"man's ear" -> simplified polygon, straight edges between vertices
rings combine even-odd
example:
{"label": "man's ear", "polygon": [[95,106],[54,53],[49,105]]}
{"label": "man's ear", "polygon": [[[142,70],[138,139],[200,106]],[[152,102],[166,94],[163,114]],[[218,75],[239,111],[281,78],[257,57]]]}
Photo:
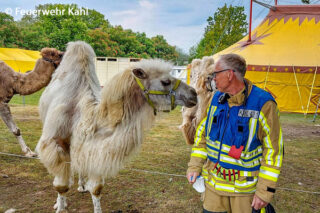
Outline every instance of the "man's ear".
{"label": "man's ear", "polygon": [[132,70],[132,72],[134,75],[136,77],[140,79],[144,79],[148,78],[148,76],[143,69],[139,68],[136,68]]}

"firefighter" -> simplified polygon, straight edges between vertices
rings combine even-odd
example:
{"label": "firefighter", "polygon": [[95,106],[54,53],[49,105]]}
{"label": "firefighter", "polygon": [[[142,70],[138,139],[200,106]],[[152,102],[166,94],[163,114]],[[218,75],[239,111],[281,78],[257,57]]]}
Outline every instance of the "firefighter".
{"label": "firefighter", "polygon": [[218,91],[214,95],[207,111],[207,115],[200,123],[197,129],[187,172],[188,183],[194,183],[200,174],[205,180],[205,188],[203,204],[204,213],[216,212],[251,213],[253,209],[257,210],[265,208],[271,200],[276,190],[276,185],[279,176],[283,158],[283,147],[282,132],[279,119],[279,111],[276,103],[271,94],[255,86],[249,80],[244,78],[246,71],[246,60],[240,56],[235,54],[227,54],[221,56],[214,66],[208,88],[215,84]]}

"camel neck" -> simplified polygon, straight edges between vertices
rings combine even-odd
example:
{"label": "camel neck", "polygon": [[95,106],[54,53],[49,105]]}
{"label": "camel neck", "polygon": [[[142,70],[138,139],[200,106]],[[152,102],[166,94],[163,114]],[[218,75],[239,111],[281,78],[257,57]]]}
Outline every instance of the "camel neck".
{"label": "camel neck", "polygon": [[28,95],[38,91],[49,84],[52,74],[53,73],[55,69],[53,65],[49,62],[43,61],[42,59],[38,59],[34,68],[31,72],[26,73],[22,74],[20,73],[19,72],[17,81],[15,83],[15,88],[14,86],[16,93],[17,93],[21,95]]}

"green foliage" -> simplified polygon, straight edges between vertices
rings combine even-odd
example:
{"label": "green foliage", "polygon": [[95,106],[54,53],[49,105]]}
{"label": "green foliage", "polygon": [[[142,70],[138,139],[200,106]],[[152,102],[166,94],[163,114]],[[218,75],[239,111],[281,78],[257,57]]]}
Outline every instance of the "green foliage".
{"label": "green foliage", "polygon": [[166,60],[171,60],[175,61],[177,59],[178,55],[175,50],[175,47],[169,45],[166,40],[165,40],[163,36],[159,35],[156,36],[151,38],[152,41],[154,42],[156,54],[155,55],[156,58],[162,58]]}
{"label": "green foliage", "polygon": [[[108,20],[105,19],[104,15],[92,9],[80,8],[75,4],[46,4],[36,6],[35,10],[42,11],[36,15],[24,15],[20,21],[16,23],[12,17],[4,13],[0,13],[0,46],[7,47],[18,47],[33,50],[40,50],[44,47],[53,47],[58,49],[64,51],[67,43],[71,41],[82,40],[87,41],[94,49],[97,56],[129,57],[146,58],[160,58],[175,61],[178,56],[174,46],[169,45],[163,37],[159,35],[153,38],[148,38],[145,33],[134,32],[129,29],[124,29],[120,26],[111,26]],[[73,15],[80,11],[83,15]],[[55,14],[50,14],[50,11],[55,11]]]}
{"label": "green foliage", "polygon": [[0,12],[0,47],[8,47],[10,48],[17,47],[20,42],[21,35],[20,34],[19,29],[14,21],[13,17],[5,13]]}
{"label": "green foliage", "polygon": [[226,4],[215,12],[213,17],[209,16],[207,20],[208,24],[206,28],[205,27],[205,32],[203,37],[198,44],[190,49],[190,53],[191,59],[196,58],[201,58],[207,55],[211,55],[224,49],[231,45],[242,38],[246,34],[248,25],[246,21],[246,16],[244,12],[244,7],[234,6],[230,5],[229,8]]}
{"label": "green foliage", "polygon": [[310,4],[310,0],[301,0],[302,3],[306,4]]}

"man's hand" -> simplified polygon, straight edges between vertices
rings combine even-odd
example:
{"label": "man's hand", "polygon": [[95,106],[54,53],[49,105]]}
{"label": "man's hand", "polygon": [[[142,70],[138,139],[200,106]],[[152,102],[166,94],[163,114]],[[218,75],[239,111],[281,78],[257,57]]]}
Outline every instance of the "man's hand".
{"label": "man's hand", "polygon": [[190,172],[187,174],[187,178],[190,184],[192,184],[197,180],[195,179],[199,176],[199,172]]}
{"label": "man's hand", "polygon": [[262,200],[256,195],[254,195],[252,204],[251,206],[256,210],[258,210],[267,206],[268,204],[268,203]]}

